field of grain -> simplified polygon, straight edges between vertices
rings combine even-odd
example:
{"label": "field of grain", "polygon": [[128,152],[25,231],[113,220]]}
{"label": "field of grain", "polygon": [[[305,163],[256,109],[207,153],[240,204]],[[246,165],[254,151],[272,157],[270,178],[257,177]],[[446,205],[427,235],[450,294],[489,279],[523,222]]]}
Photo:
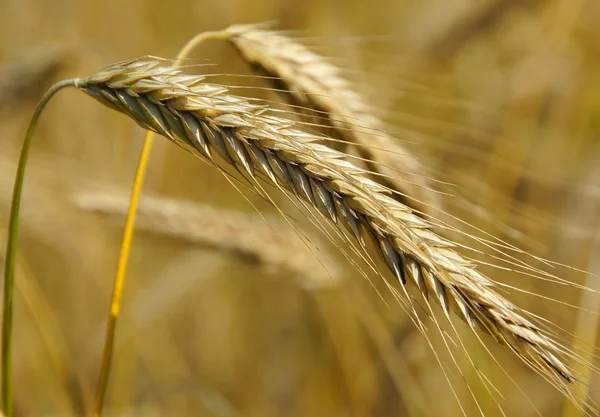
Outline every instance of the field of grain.
{"label": "field of grain", "polygon": [[[282,181],[260,182],[268,194],[247,185],[232,168],[227,176],[162,137],[156,137],[141,200],[102,416],[410,416],[577,416],[582,414],[553,384],[569,388],[591,416],[599,399],[596,367],[599,272],[597,239],[600,216],[600,31],[600,4],[582,0],[381,0],[371,3],[327,1],[82,1],[0,0],[0,139],[0,246],[6,246],[13,181],[22,141],[37,100],[52,83],[70,77],[87,77],[116,62],[151,54],[172,60],[190,38],[205,31],[223,31],[231,25],[258,23],[261,30],[277,30],[302,48],[265,40],[281,49],[257,52],[235,36],[206,40],[181,62],[185,74],[204,74],[206,84],[229,87],[228,93],[245,98],[244,123],[274,123],[249,107],[258,102],[306,133],[328,138],[333,162],[338,152],[348,153],[350,161],[372,172],[369,178],[399,192],[381,205],[391,213],[403,213],[401,225],[384,230],[403,251],[388,253],[387,262],[377,259],[377,245],[346,241],[330,220],[306,209],[311,199],[281,193]],[[15,416],[68,416],[93,415],[108,315],[130,191],[147,122],[114,111],[72,88],[55,96],[43,113],[35,134],[25,181],[17,259],[12,368]],[[461,298],[453,291],[464,282],[448,282],[437,267],[430,268],[432,278],[424,288],[405,270],[406,287],[393,275],[394,265],[413,265],[426,276],[428,267],[402,238],[434,248],[438,263],[457,265],[474,283],[481,273],[497,283],[489,294],[485,285],[471,291],[477,298],[461,316]],[[580,359],[538,341],[539,332],[491,302],[497,295],[532,313],[528,318]],[[347,167],[337,180],[321,166],[306,177],[331,191],[355,172]],[[376,218],[368,199],[378,188],[368,184],[351,207],[363,220]],[[288,152],[299,166],[316,147],[307,144]],[[309,62],[314,66],[321,90],[309,76],[299,78],[300,66]],[[229,118],[222,129],[254,131],[238,119]],[[553,358],[557,355],[580,381],[573,384]],[[501,329],[504,347],[480,329]],[[421,218],[433,221],[435,236],[420,231]],[[450,254],[436,236],[457,243]],[[260,149],[268,149],[280,139],[267,139]],[[518,359],[533,361],[542,375]],[[367,224],[393,222],[389,215]],[[518,343],[510,343],[510,332],[519,332]],[[340,68],[335,79],[326,65]],[[453,304],[446,319],[443,303]]]}

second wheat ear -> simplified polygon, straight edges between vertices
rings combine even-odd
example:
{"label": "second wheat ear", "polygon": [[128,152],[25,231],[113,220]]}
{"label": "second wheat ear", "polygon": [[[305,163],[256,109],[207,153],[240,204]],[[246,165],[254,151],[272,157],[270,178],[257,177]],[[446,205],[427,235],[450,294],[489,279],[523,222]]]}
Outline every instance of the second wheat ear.
{"label": "second wheat ear", "polygon": [[431,182],[425,174],[426,170],[410,150],[392,135],[388,133],[385,124],[375,114],[369,103],[343,75],[342,69],[294,39],[274,31],[263,30],[256,25],[232,25],[217,36],[229,41],[244,59],[256,70],[268,76],[268,80],[283,88],[294,104],[311,109],[327,119],[326,123],[332,128],[334,134],[344,142],[346,148],[353,150],[362,157],[370,171],[377,174],[376,180],[387,187],[396,191],[395,197],[419,214],[430,214],[441,207],[438,195],[433,189]]}
{"label": "second wheat ear", "polygon": [[441,208],[441,202],[428,177],[424,174],[426,170],[408,148],[387,132],[385,124],[374,113],[369,103],[343,75],[342,69],[295,40],[278,32],[260,29],[262,25],[234,25],[222,31],[201,33],[189,42],[190,49],[209,39],[224,40],[233,45],[240,55],[254,70],[263,75],[284,98],[291,102],[294,108],[299,107],[318,116],[320,126],[332,128],[329,134],[336,136],[321,139],[327,143],[343,144],[343,152],[352,150],[359,155],[370,171],[376,175],[376,181],[395,191],[394,197],[421,215],[427,215]]}
{"label": "second wheat ear", "polygon": [[145,57],[109,66],[87,79],[80,88],[109,107],[127,115],[143,127],[161,134],[195,155],[215,163],[234,167],[254,182],[258,178],[312,206],[335,225],[347,230],[362,247],[366,248],[368,236],[377,242],[381,255],[394,275],[403,283],[412,282],[423,295],[429,294],[437,300],[447,315],[453,311],[466,321],[473,330],[479,328],[494,336],[499,343],[506,345],[526,363],[561,387],[575,379],[563,362],[564,349],[526,319],[523,312],[494,291],[494,283],[477,271],[472,263],[462,258],[453,248],[453,244],[434,233],[427,223],[414,214],[411,209],[391,198],[388,189],[367,178],[367,172],[347,161],[346,155],[318,143],[324,138],[299,129],[293,121],[270,115],[268,106],[252,104],[243,98],[228,94],[226,87],[205,82],[202,76],[186,75],[160,58]]}

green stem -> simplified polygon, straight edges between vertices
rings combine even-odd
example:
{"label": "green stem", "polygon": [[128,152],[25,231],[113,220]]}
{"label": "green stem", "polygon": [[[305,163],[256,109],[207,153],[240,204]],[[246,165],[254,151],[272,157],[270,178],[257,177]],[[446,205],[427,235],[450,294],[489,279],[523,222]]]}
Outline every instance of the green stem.
{"label": "green stem", "polygon": [[4,417],[13,417],[12,378],[11,360],[12,352],[13,316],[14,274],[16,260],[16,254],[19,226],[19,213],[25,170],[32,138],[39,118],[46,105],[57,92],[66,87],[76,87],[82,82],[78,79],[67,79],[54,84],[42,97],[36,107],[28,127],[23,144],[16,174],[12,198],[5,262],[3,307],[2,316],[2,335],[1,358],[2,370],[1,374],[2,392],[2,411]]}

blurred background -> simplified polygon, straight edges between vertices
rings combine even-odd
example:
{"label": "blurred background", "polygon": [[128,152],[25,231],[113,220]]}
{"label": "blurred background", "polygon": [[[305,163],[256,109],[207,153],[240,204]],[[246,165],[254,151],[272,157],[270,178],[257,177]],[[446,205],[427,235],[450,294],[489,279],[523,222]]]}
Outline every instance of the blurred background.
{"label": "blurred background", "polygon": [[[593,288],[599,283],[577,269],[598,273],[596,242],[599,216],[600,156],[600,2],[579,0],[381,0],[370,2],[331,0],[198,0],[154,1],[0,0],[0,244],[4,246],[14,171],[22,138],[38,97],[55,81],[72,76],[87,76],[110,63],[147,54],[173,58],[188,39],[202,31],[223,29],[231,24],[269,22],[339,65],[435,179],[456,185],[438,184],[446,211],[484,232],[557,264],[549,264],[522,253],[515,256],[571,282]],[[386,288],[372,276],[373,286],[308,221],[297,222],[318,250],[308,251],[276,210],[252,193],[235,190],[221,174],[159,137],[153,155],[144,194],[155,197],[143,209],[135,239],[105,411],[106,416],[368,416],[575,415],[551,386],[492,342],[489,355],[461,322],[455,325],[472,359],[497,389],[491,396],[464,354],[453,358],[433,325],[430,346]],[[56,97],[45,111],[35,136],[25,187],[15,306],[15,405],[18,416],[77,416],[91,413],[128,192],[144,134],[135,124],[78,92],[67,90]],[[574,333],[596,346],[595,313],[598,301],[588,292],[491,267],[482,269],[507,286],[501,289],[510,300],[565,329],[564,342],[571,345]],[[193,53],[198,62],[216,64],[211,71],[233,74],[252,73],[228,44],[211,40]],[[276,202],[294,217],[294,207],[281,196]],[[593,376],[588,390],[597,399],[598,381]],[[271,227],[265,227],[254,207],[266,216]],[[274,93],[261,92],[267,99],[280,100]]]}

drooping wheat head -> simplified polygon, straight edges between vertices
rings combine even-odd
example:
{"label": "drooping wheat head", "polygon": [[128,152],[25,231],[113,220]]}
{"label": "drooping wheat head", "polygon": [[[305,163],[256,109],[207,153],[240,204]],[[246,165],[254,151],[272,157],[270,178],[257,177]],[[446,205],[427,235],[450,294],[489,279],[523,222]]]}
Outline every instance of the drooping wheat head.
{"label": "drooping wheat head", "polygon": [[367,250],[369,240],[375,242],[380,254],[402,285],[412,284],[425,297],[433,297],[448,316],[452,310],[474,330],[479,329],[493,336],[497,342],[508,347],[523,361],[567,394],[576,378],[563,361],[572,354],[529,320],[526,313],[498,294],[494,288],[495,284],[476,269],[475,265],[457,252],[454,244],[433,232],[429,223],[418,216],[407,206],[391,197],[391,190],[366,177],[367,171],[348,162],[345,154],[323,145],[322,137],[299,129],[293,121],[272,115],[267,106],[252,104],[248,100],[229,94],[226,87],[207,83],[203,76],[186,75],[160,58],[144,57],[112,65],[79,82],[78,87],[109,107],[127,115],[143,127],[163,135],[191,153],[224,169],[235,167],[260,193],[262,189],[258,178],[317,210],[330,222],[351,235],[362,249]]}

